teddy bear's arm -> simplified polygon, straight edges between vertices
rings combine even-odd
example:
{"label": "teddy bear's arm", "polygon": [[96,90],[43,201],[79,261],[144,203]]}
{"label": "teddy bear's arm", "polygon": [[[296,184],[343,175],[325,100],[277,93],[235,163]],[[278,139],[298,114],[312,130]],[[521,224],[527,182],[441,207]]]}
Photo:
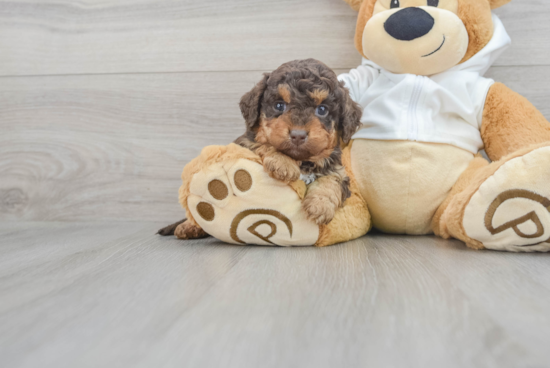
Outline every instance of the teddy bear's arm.
{"label": "teddy bear's arm", "polygon": [[505,156],[520,149],[536,144],[550,141],[550,124],[538,109],[525,98],[507,87],[501,83],[495,83],[489,91],[484,109],[481,131],[481,135],[488,155],[491,160],[496,161]]}
{"label": "teddy bear's arm", "polygon": [[363,65],[362,65],[357,68],[350,70],[349,73],[343,73],[338,76],[338,80],[343,83],[345,87],[349,90],[351,99],[359,104],[363,95],[378,76],[379,72],[372,67]]}

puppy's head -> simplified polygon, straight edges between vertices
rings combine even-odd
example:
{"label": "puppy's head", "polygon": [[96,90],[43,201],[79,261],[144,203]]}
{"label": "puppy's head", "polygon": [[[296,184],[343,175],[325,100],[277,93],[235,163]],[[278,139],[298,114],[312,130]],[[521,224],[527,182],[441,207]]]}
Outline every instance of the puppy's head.
{"label": "puppy's head", "polygon": [[260,144],[269,144],[279,151],[298,161],[315,161],[328,158],[340,142],[348,143],[360,125],[362,109],[350,99],[349,93],[338,80],[334,72],[321,62],[312,59],[288,62],[271,73],[265,74],[263,79],[248,93],[241,98],[240,107],[248,129],[255,137],[255,141]]}
{"label": "puppy's head", "polygon": [[420,75],[431,75],[439,73],[468,60],[482,49],[490,40],[493,34],[493,26],[491,10],[510,2],[510,0],[345,0],[353,8],[359,11],[355,40],[357,49],[363,56],[393,73],[408,73]]}

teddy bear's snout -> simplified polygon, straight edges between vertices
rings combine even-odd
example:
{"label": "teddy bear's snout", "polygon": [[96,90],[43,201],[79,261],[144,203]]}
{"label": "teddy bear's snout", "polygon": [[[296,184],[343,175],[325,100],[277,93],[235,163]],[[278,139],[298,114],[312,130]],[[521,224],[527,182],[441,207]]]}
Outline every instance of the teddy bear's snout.
{"label": "teddy bear's snout", "polygon": [[384,25],[386,32],[395,39],[405,41],[411,41],[426,35],[433,29],[435,22],[434,18],[427,12],[421,8],[413,7],[407,7],[395,13],[388,18]]}

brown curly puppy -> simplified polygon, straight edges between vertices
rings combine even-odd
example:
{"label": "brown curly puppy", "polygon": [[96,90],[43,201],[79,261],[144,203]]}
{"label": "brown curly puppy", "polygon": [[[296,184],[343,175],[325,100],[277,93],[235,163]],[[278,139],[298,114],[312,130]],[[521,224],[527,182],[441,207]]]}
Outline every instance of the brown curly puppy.
{"label": "brown curly puppy", "polygon": [[[253,151],[262,158],[264,167],[271,177],[286,182],[290,182],[302,179],[309,185],[307,193],[303,201],[303,207],[309,219],[320,225],[330,223],[336,211],[350,195],[349,181],[341,160],[341,144],[347,144],[360,126],[362,110],[350,97],[348,91],[329,67],[313,58],[285,63],[272,73],[266,73],[261,81],[249,92],[242,97],[240,104],[241,111],[246,123],[247,132],[234,142]],[[178,237],[187,239],[207,236],[201,229],[189,229],[186,222],[180,222],[158,231],[162,235],[171,235],[175,232]]]}
{"label": "brown curly puppy", "polygon": [[335,73],[323,63],[313,59],[294,61],[284,64],[272,73],[266,73],[261,81],[241,99],[240,107],[246,122],[247,132],[235,142],[257,153],[262,159],[265,170],[274,178],[288,182],[297,180],[301,177],[313,182],[309,187],[303,202],[303,207],[309,218],[320,225],[329,223],[337,210],[350,195],[349,181],[341,162],[341,143],[348,143],[359,127],[362,110],[350,97],[347,89],[338,81]]}

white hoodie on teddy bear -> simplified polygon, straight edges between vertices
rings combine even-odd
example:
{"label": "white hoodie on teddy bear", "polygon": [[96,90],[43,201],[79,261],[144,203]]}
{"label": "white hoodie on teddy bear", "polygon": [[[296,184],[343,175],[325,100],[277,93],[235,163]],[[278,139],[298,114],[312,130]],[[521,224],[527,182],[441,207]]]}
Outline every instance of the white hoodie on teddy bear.
{"label": "white hoodie on teddy bear", "polygon": [[404,140],[433,143],[451,144],[475,154],[484,148],[480,132],[483,111],[487,94],[494,81],[483,76],[493,63],[510,44],[511,40],[498,16],[493,15],[494,33],[492,39],[482,50],[466,62],[441,73],[427,77],[409,74],[395,74],[383,69],[371,61],[364,59],[362,65],[339,77],[350,91],[352,99],[364,108],[361,130],[354,135],[353,139],[390,140]]}

